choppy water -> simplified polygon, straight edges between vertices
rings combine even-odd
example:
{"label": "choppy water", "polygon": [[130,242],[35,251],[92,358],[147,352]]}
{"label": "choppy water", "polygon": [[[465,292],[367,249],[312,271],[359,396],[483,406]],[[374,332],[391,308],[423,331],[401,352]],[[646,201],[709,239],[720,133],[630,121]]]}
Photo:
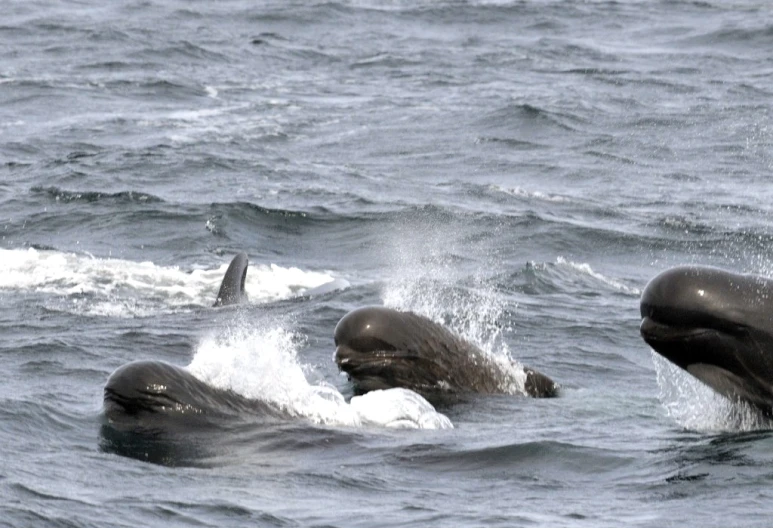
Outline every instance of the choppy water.
{"label": "choppy water", "polygon": [[[52,2],[5,2],[0,33],[0,524],[11,526],[767,526],[772,512],[773,437],[755,415],[734,407],[653,355],[639,336],[638,295],[648,279],[670,265],[693,262],[771,275],[773,12],[766,2],[571,1],[257,2]],[[480,396],[440,409],[454,428],[394,429],[395,420],[436,412],[409,400],[350,403],[351,387],[332,362],[334,325],[349,310],[371,303],[426,313],[499,356],[514,358],[551,376],[563,386],[560,399],[536,400],[515,396]],[[128,439],[101,427],[102,388],[111,371],[133,359],[157,359],[188,366],[212,384],[282,404],[294,417],[288,421],[239,423],[177,439]],[[234,309],[210,309],[226,264],[239,250],[249,253],[249,304]],[[303,293],[336,278],[350,287],[312,296]]]}

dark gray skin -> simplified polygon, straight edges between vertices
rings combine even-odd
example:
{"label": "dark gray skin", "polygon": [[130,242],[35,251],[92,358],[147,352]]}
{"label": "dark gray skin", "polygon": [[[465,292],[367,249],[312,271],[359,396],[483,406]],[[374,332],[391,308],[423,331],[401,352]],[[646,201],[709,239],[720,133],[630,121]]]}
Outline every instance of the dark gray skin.
{"label": "dark gray skin", "polygon": [[773,281],[757,276],[736,274],[710,267],[677,267],[666,271],[653,278],[643,291],[640,304],[642,320],[640,332],[643,338],[657,353],[688,372],[719,393],[735,401],[745,401],[769,415],[773,414]]}
{"label": "dark gray skin", "polygon": [[[234,257],[228,268],[224,277],[216,300],[213,306],[217,307],[238,304],[247,300],[247,295],[245,291],[245,284],[248,265],[248,256],[244,253],[240,253]],[[303,292],[303,297],[313,297],[319,295],[323,295],[338,290],[349,288],[349,282],[344,279],[339,278],[313,288],[311,288]]]}
{"label": "dark gray skin", "polygon": [[263,402],[248,399],[231,391],[216,389],[193,376],[187,369],[160,361],[134,361],[118,368],[109,378],[104,389],[104,415],[109,425],[121,430],[156,430],[182,429],[188,427],[198,428],[209,425],[216,426],[224,420],[231,421],[235,418],[254,415],[279,417],[282,413]]}
{"label": "dark gray skin", "polygon": [[[281,418],[283,414],[265,403],[247,399],[233,392],[216,389],[197,379],[185,368],[158,361],[136,361],[120,367],[110,376],[104,389],[104,414],[109,425],[122,430],[161,429],[177,429],[191,426],[198,427],[223,423],[222,419],[231,420],[235,417],[260,415]],[[245,283],[249,257],[244,253],[239,253],[232,260],[225,274],[214,307],[237,304],[246,300]],[[338,280],[308,291],[323,293],[348,286],[348,281]]]}
{"label": "dark gray skin", "polygon": [[244,253],[239,253],[232,260],[225,274],[216,300],[213,306],[216,307],[225,306],[239,303],[246,300],[245,284],[248,265],[248,256]]}
{"label": "dark gray skin", "polygon": [[[397,387],[411,389],[431,401],[450,395],[474,392],[492,394],[503,393],[509,379],[509,374],[475,345],[460,338],[439,324],[423,316],[410,312],[403,312],[383,307],[365,307],[354,310],[343,317],[335,327],[336,361],[339,368],[348,374],[358,393]],[[551,397],[557,395],[558,387],[550,378],[525,367],[526,376],[525,391],[532,397]]]}

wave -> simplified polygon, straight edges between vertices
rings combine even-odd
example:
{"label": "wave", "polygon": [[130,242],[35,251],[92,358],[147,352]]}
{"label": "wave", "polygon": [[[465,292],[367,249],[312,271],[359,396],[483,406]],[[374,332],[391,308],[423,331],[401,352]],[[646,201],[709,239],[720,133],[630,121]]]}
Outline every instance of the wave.
{"label": "wave", "polygon": [[300,219],[312,217],[310,213],[306,211],[266,207],[249,202],[229,202],[225,203],[214,203],[210,206],[216,211],[222,211],[237,215],[248,221],[254,220],[267,217],[280,217],[284,219]]}
{"label": "wave", "polygon": [[[106,202],[112,205],[117,205],[131,203],[163,203],[162,199],[150,194],[134,191],[122,191],[113,193],[89,191],[84,192],[64,190],[53,186],[49,187],[35,186],[30,189],[31,193],[45,196],[57,202],[65,203],[78,202],[91,203],[102,202]],[[72,154],[67,159],[76,159],[75,156],[80,157],[89,156],[94,154],[80,153],[76,155]]]}
{"label": "wave", "polygon": [[[454,182],[452,191],[464,192],[468,200],[462,206],[457,200],[433,205],[386,201],[375,193],[351,191],[341,192],[315,185],[301,190],[285,188],[279,183],[256,201],[251,200],[185,204],[166,200],[154,194],[132,190],[109,192],[86,190],[70,190],[55,186],[33,186],[29,193],[15,197],[8,203],[17,209],[30,211],[26,216],[11,216],[4,234],[12,244],[44,243],[51,246],[53,237],[74,242],[88,229],[94,242],[111,227],[126,230],[127,235],[136,236],[138,225],[164,240],[176,233],[183,235],[202,224],[214,235],[243,244],[254,239],[255,230],[268,233],[293,233],[322,228],[357,226],[360,237],[384,238],[384,222],[394,229],[409,223],[419,224],[422,229],[443,229],[448,225],[449,238],[467,235],[475,244],[489,237],[488,247],[493,244],[496,230],[515,230],[524,233],[540,230],[548,243],[561,244],[569,253],[585,248],[589,238],[597,243],[639,251],[644,243],[654,250],[708,243],[716,245],[715,254],[735,255],[739,246],[761,254],[762,247],[773,239],[769,233],[755,226],[760,216],[768,213],[764,208],[752,206],[730,209],[728,204],[710,204],[692,200],[688,205],[697,213],[652,215],[649,208],[662,206],[659,202],[646,205],[646,209],[625,206],[610,207],[568,195],[524,187]],[[744,215],[744,223],[730,227],[725,219],[731,215]],[[459,250],[455,253],[462,258],[471,252]],[[95,154],[79,151],[76,156],[91,156]],[[436,195],[442,203],[447,194]],[[89,250],[100,250],[93,242]],[[61,206],[51,210],[50,204]],[[161,227],[161,220],[170,223]]]}
{"label": "wave", "polygon": [[[53,294],[61,299],[49,299],[50,308],[79,314],[115,317],[141,317],[151,315],[160,311],[195,306],[211,306],[228,266],[228,261],[215,269],[198,268],[185,271],[176,266],[160,266],[150,262],[139,262],[110,258],[99,258],[89,255],[31,248],[27,250],[12,250],[0,249],[0,290]],[[250,265],[245,288],[251,303],[269,302],[290,298],[335,280],[327,273],[301,270],[295,267],[283,267],[272,264]]]}
{"label": "wave", "polygon": [[599,294],[601,289],[611,290],[632,296],[638,296],[642,293],[640,289],[629,285],[618,279],[606,276],[596,271],[587,263],[579,263],[569,260],[562,256],[557,256],[555,263],[542,263],[528,262],[525,269],[525,274],[531,279],[528,291],[535,294],[544,293],[565,292],[570,291],[575,293],[580,289]]}
{"label": "wave", "polygon": [[[582,122],[582,118],[578,115],[554,110],[550,110],[526,103],[512,103],[489,113],[480,120],[481,126],[485,129],[501,129],[511,133],[515,130],[523,129],[531,133],[554,131],[569,132],[576,132],[578,124]],[[512,137],[507,139],[523,140],[523,137]]]}
{"label": "wave", "polygon": [[756,51],[773,44],[773,25],[763,22],[763,17],[761,26],[752,28],[730,27],[726,26],[716,30],[678,39],[675,43],[681,46],[690,47],[705,48],[717,54],[720,50],[730,50],[741,51],[746,48]]}
{"label": "wave", "polygon": [[398,460],[411,465],[443,472],[448,471],[456,473],[460,472],[488,474],[492,471],[499,471],[509,467],[516,467],[520,470],[527,468],[534,468],[542,474],[551,474],[553,468],[560,467],[563,474],[567,471],[582,473],[612,472],[629,466],[633,461],[632,457],[623,456],[615,451],[550,440],[543,440],[471,449],[438,451],[438,449],[414,451],[397,456]]}
{"label": "wave", "polygon": [[572,198],[565,196],[551,193],[547,193],[540,191],[532,191],[517,187],[508,188],[492,185],[490,189],[497,191],[529,201],[535,200],[556,203],[572,203],[576,202]]}
{"label": "wave", "polygon": [[589,264],[585,263],[577,263],[568,260],[561,256],[556,258],[556,265],[560,267],[564,267],[580,273],[581,275],[590,277],[605,285],[623,293],[638,296],[641,294],[641,290],[637,288],[628,286],[620,281],[603,275],[593,270]]}

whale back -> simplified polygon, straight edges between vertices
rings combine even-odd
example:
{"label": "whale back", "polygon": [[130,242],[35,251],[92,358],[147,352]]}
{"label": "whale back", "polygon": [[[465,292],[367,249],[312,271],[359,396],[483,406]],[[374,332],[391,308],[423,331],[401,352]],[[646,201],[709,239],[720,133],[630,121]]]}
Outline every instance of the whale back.
{"label": "whale back", "polygon": [[248,258],[246,254],[242,252],[235,256],[232,260],[224,276],[215,302],[213,306],[217,307],[241,303],[246,297],[245,286],[248,263]]}

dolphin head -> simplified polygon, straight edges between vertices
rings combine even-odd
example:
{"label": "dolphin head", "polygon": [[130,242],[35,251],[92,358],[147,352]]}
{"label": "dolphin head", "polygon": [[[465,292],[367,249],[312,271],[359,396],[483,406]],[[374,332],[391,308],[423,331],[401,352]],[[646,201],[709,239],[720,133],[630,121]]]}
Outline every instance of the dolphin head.
{"label": "dolphin head", "polygon": [[669,269],[652,279],[642,293],[640,306],[642,321],[640,329],[643,339],[660,355],[688,372],[721,394],[734,400],[744,400],[766,410],[773,407],[773,282],[762,277],[735,274],[715,268],[690,266]]}

